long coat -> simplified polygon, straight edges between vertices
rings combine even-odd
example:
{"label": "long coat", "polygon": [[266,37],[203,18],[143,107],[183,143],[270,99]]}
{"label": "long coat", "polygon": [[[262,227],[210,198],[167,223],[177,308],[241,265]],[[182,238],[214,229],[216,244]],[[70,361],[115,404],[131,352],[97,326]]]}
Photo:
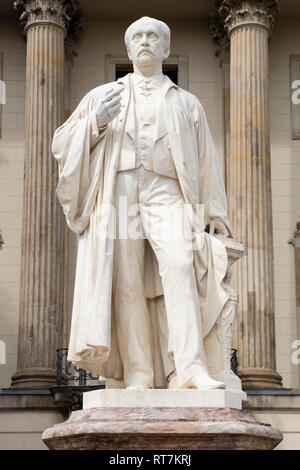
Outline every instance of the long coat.
{"label": "long coat", "polygon": [[[108,235],[114,213],[109,209],[114,202],[114,187],[120,151],[134,151],[134,145],[129,146],[128,136],[134,141],[135,127],[130,73],[117,82],[124,85],[122,97],[123,108],[120,114],[107,127],[106,131],[99,133],[96,120],[96,111],[103,97],[116,82],[97,87],[87,94],[67,121],[56,130],[53,140],[52,152],[59,165],[59,178],[57,194],[70,229],[78,234],[78,252],[68,359],[81,368],[106,377],[122,378],[123,370],[118,348],[116,329],[112,307],[112,291],[114,240]],[[157,132],[154,151],[163,153],[163,137],[168,135],[168,140],[185,203],[189,204],[191,221],[195,236],[194,264],[201,308],[199,313],[202,319],[204,337],[209,333],[219,317],[228,299],[228,294],[223,284],[227,268],[227,254],[222,242],[204,231],[211,218],[220,219],[230,229],[227,213],[226,196],[219,161],[202,106],[196,97],[177,86],[166,77],[163,87],[163,97],[158,114]],[[147,298],[154,299],[163,294],[155,253],[148,249],[145,256],[145,286]]]}

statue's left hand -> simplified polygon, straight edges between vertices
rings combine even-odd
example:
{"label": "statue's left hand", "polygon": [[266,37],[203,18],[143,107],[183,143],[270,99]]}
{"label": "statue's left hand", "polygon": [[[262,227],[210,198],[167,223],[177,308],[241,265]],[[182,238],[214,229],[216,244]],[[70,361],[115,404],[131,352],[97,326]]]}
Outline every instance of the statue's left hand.
{"label": "statue's left hand", "polygon": [[229,233],[224,223],[219,220],[215,219],[211,219],[209,225],[209,231],[210,235],[221,235],[225,237],[229,237]]}

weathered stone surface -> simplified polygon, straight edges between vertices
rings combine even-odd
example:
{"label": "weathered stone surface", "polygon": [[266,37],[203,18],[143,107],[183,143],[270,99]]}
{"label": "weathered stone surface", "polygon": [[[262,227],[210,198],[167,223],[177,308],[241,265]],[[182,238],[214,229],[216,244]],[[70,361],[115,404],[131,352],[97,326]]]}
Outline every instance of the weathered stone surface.
{"label": "weathered stone surface", "polygon": [[21,391],[24,393],[15,394],[11,394],[12,390],[9,388],[9,393],[4,389],[0,394],[0,413],[4,411],[15,410],[58,410],[63,413],[66,419],[68,415],[68,408],[60,403],[56,403],[51,395],[41,394],[29,394],[28,391]]}
{"label": "weathered stone surface", "polygon": [[231,32],[235,29],[244,26],[249,26],[262,27],[268,29],[269,33],[272,33],[275,24],[275,20],[279,10],[278,4],[278,0],[219,0],[215,3],[219,6],[219,14],[224,17],[225,23],[225,29]]}
{"label": "weathered stone surface", "polygon": [[65,224],[62,212],[55,195],[58,174],[56,162],[51,157],[51,142],[54,131],[63,120],[64,114],[64,39],[72,16],[76,10],[76,2],[61,2],[57,0],[39,1],[28,0],[24,2],[17,1],[14,6],[22,12],[20,19],[27,35],[26,92],[25,127],[26,140],[24,178],[24,209],[22,243],[18,365],[18,370],[12,379],[12,386],[18,388],[44,387],[56,384],[56,348],[61,347],[63,331],[63,314],[66,304],[65,280],[66,272],[64,260],[65,242]]}
{"label": "weathered stone surface", "polygon": [[239,296],[235,343],[238,350],[239,364],[239,373],[245,388],[281,388],[281,378],[276,372],[274,317],[273,241],[269,127],[268,108],[268,38],[272,31],[277,10],[277,1],[239,1],[223,0],[218,12],[224,17],[225,26],[229,33],[231,50],[230,75],[230,154],[226,164],[226,175],[229,215],[232,222],[234,236],[245,245],[246,254],[235,266],[235,287]]}
{"label": "weathered stone surface", "polygon": [[131,449],[143,450],[148,449],[167,450],[171,449],[202,450],[207,449],[218,450],[224,449],[246,450],[257,449],[264,450],[273,449],[282,439],[282,434],[269,425],[257,422],[251,413],[227,408],[174,408],[170,407],[140,408],[96,408],[73,412],[70,418],[64,423],[56,425],[46,430],[43,434],[43,440],[50,449],[120,449]]}

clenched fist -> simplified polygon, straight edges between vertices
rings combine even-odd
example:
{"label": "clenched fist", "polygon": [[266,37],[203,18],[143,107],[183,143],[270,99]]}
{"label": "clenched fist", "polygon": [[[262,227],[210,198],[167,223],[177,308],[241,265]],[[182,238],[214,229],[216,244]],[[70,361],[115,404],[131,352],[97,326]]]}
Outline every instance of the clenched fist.
{"label": "clenched fist", "polygon": [[124,89],[122,85],[116,85],[106,94],[98,108],[96,113],[97,119],[98,128],[100,129],[104,127],[109,123],[120,113],[121,107],[121,94]]}

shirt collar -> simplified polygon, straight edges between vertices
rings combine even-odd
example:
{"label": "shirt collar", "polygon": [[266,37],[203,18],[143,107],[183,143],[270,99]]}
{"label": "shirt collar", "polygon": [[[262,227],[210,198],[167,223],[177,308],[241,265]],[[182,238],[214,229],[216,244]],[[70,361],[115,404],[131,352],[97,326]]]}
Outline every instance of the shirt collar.
{"label": "shirt collar", "polygon": [[[172,82],[168,76],[167,75],[163,75],[164,79],[164,82],[163,87],[165,91],[166,94],[170,88],[174,88],[178,89],[178,86]],[[133,73],[129,73],[123,77],[119,78],[117,81],[117,83],[121,83],[122,84],[127,88],[131,87],[130,86],[130,77],[132,77]]]}
{"label": "shirt collar", "polygon": [[165,80],[165,76],[161,73],[153,76],[151,77],[146,77],[134,72],[132,75],[133,82],[135,86],[136,86],[143,82],[143,81],[147,81],[152,82],[159,87],[162,88],[163,84]]}

